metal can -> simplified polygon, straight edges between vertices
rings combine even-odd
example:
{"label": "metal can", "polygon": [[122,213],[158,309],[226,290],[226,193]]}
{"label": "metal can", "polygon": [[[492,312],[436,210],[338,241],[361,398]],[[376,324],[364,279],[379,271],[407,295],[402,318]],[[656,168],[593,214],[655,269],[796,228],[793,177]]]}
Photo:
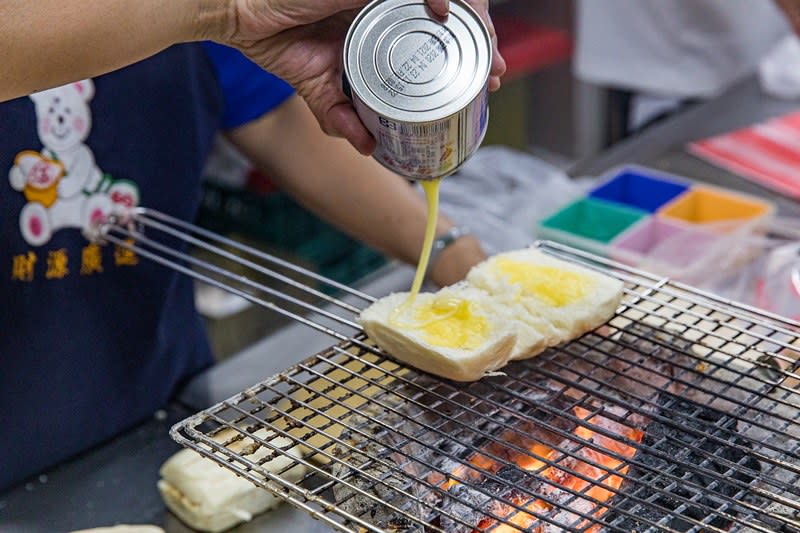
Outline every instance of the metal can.
{"label": "metal can", "polygon": [[476,12],[462,0],[450,0],[450,15],[444,19],[433,14],[422,0],[374,0],[360,12],[349,29],[344,46],[344,85],[360,118],[377,141],[375,158],[386,167],[412,180],[434,179],[454,173],[477,149],[485,136],[488,120],[488,81],[492,57],[492,47],[488,30]]}

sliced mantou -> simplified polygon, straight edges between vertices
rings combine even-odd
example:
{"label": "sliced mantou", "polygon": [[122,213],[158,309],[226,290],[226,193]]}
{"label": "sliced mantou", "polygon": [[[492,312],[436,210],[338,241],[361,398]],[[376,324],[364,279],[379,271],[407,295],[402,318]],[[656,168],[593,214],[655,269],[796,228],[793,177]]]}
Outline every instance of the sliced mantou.
{"label": "sliced mantou", "polygon": [[[496,255],[477,265],[468,273],[467,280],[470,285],[483,289],[509,308],[519,305],[526,307],[527,313],[514,313],[522,320],[544,337],[546,346],[553,346],[573,339],[602,325],[613,316],[622,298],[624,285],[620,280],[579,265],[550,256],[534,247]],[[526,355],[529,357],[538,354],[535,350]]]}
{"label": "sliced mantou", "polygon": [[473,381],[506,365],[510,359],[517,340],[515,329],[506,317],[505,311],[484,291],[461,284],[444,288],[435,293],[421,293],[408,305],[408,293],[395,293],[380,299],[360,314],[359,321],[368,335],[376,344],[395,358],[418,369],[455,381]]}

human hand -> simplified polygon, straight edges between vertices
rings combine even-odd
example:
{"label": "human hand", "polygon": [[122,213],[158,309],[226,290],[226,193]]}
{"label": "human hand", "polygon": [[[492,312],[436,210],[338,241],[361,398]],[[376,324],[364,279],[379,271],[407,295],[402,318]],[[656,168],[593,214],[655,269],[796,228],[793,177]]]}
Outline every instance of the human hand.
{"label": "human hand", "polygon": [[[223,41],[240,49],[258,64],[289,82],[306,101],[325,132],[331,135],[344,137],[364,155],[372,154],[376,145],[374,139],[362,123],[341,88],[343,44],[348,28],[359,8],[366,4],[366,0],[232,0],[232,14],[230,27]],[[500,87],[499,78],[505,70],[505,63],[497,51],[495,31],[488,13],[488,0],[465,0],[481,15],[492,37],[494,54],[489,83],[490,91]],[[434,13],[443,17],[448,12],[449,0],[426,0]]]}
{"label": "human hand", "polygon": [[[496,31],[489,13],[489,0],[465,0],[479,15],[485,24],[491,37],[493,54],[489,80],[489,90],[494,91],[499,90],[501,83],[500,79],[506,70],[506,63],[499,51]],[[432,9],[439,14],[433,4],[447,4],[449,0],[427,0]]]}

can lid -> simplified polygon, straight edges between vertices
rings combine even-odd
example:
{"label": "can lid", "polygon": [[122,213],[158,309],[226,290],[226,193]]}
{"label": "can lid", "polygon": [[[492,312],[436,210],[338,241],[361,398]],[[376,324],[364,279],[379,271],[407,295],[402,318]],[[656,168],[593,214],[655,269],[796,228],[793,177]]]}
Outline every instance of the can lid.
{"label": "can lid", "polygon": [[352,92],[368,107],[381,115],[401,121],[418,122],[437,120],[447,117],[467,106],[486,87],[492,58],[491,42],[487,29],[475,11],[462,0],[451,0],[449,17],[442,19],[433,14],[422,0],[375,0],[364,8],[355,19],[347,35],[344,50],[344,67]]}

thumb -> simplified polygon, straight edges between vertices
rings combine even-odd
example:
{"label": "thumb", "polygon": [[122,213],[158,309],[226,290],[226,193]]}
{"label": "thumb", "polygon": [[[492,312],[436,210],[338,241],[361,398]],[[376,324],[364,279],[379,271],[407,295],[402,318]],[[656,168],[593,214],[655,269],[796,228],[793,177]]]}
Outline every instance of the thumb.
{"label": "thumb", "polygon": [[449,0],[427,0],[427,3],[430,9],[436,14],[442,17],[448,16],[449,10]]}
{"label": "thumb", "polygon": [[376,147],[376,141],[363,124],[352,106],[349,102],[343,102],[333,107],[328,111],[325,122],[328,124],[328,133],[345,138],[363,155],[371,155],[374,151]]}

